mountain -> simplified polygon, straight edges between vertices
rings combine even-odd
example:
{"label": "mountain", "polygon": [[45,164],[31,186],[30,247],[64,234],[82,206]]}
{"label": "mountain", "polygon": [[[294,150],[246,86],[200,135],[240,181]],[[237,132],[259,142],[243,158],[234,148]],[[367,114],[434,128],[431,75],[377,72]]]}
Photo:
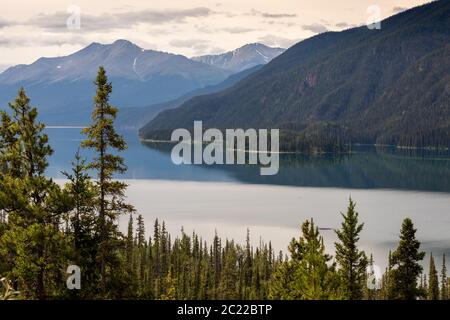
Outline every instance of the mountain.
{"label": "mountain", "polygon": [[269,63],[260,70],[232,87],[218,93],[192,98],[177,109],[164,111],[139,132],[143,138],[169,139],[171,130],[178,128],[192,128],[194,120],[203,120],[203,127],[226,128],[280,128],[282,148],[286,150],[337,150],[350,143],[392,144],[410,147],[450,147],[450,33],[450,0],[440,0],[408,10],[382,21],[380,30],[371,30],[364,26],[339,32],[327,32],[305,40],[295,45]]}
{"label": "mountain", "polygon": [[177,75],[204,84],[216,81],[228,74],[216,68],[208,67],[201,63],[194,62],[184,56],[149,50],[145,50],[126,40],[118,40],[113,43],[105,45],[97,43],[93,43],[85,48],[73,54],[64,57],[42,58],[30,65],[19,65],[8,69],[0,75],[0,83],[5,84],[16,83],[24,81],[33,84],[64,81],[91,80],[95,78],[98,66],[102,65],[108,70],[111,77],[142,81],[146,81],[160,75]]}
{"label": "mountain", "polygon": [[285,51],[285,49],[269,47],[259,43],[254,43],[245,45],[237,49],[222,54],[214,55],[208,55],[193,57],[192,60],[198,61],[216,67],[235,72],[238,72],[259,65],[266,64]]}
{"label": "mountain", "polygon": [[85,48],[68,56],[49,58],[41,58],[29,65],[19,65],[8,69],[0,74],[0,105],[4,106],[16,96],[19,86],[24,86],[34,105],[38,104],[43,120],[55,124],[85,124],[89,118],[94,92],[93,80],[100,65],[104,66],[113,85],[112,103],[121,107],[142,106],[174,99],[193,90],[218,83],[227,78],[232,72],[189,59],[184,56],[150,50],[145,50],[127,40],[118,40],[111,44],[106,44],[93,43]]}
{"label": "mountain", "polygon": [[193,97],[218,92],[232,86],[253,73],[261,69],[263,65],[258,65],[237,73],[230,76],[219,84],[209,86],[199,89],[194,90],[176,99],[165,102],[152,105],[145,107],[141,107],[127,108],[125,112],[118,114],[117,125],[122,128],[131,129],[139,129],[153,119],[157,114],[163,110],[177,108],[185,102]]}

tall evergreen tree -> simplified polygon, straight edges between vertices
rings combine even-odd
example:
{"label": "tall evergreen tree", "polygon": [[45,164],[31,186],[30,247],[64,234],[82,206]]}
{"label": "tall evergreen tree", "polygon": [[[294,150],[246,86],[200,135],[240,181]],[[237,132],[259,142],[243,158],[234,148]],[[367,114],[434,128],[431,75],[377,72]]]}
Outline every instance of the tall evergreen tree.
{"label": "tall evergreen tree", "polygon": [[162,285],[161,280],[162,276],[161,267],[160,242],[160,226],[157,218],[154,223],[153,247],[152,252],[153,265],[152,276],[154,280],[153,296],[156,298],[160,297]]}
{"label": "tall evergreen tree", "polygon": [[59,186],[50,179],[46,178],[44,174],[48,164],[47,159],[53,152],[48,143],[48,137],[44,132],[44,125],[37,120],[38,113],[36,108],[31,107],[30,101],[22,87],[15,101],[9,104],[12,112],[12,117],[2,111],[2,123],[0,129],[0,147],[2,151],[0,158],[1,169],[0,174],[0,211],[6,212],[8,216],[8,225],[0,240],[0,260],[4,260],[9,266],[11,279],[25,294],[27,298],[47,299],[50,295],[62,295],[64,290],[63,271],[67,266],[69,250],[69,241],[60,231],[64,211],[68,210],[66,198]]}
{"label": "tall evergreen tree", "polygon": [[447,300],[449,299],[448,290],[448,282],[446,266],[446,258],[444,253],[442,259],[441,279],[441,291],[440,289],[441,295],[441,300]]}
{"label": "tall evergreen tree", "polygon": [[246,244],[245,251],[245,255],[243,269],[244,269],[243,273],[243,285],[245,289],[244,290],[244,297],[248,297],[249,295],[249,288],[251,287],[253,275],[253,262],[252,260],[253,256],[251,251],[250,236],[250,231],[251,230],[247,229]]}
{"label": "tall evergreen tree", "polygon": [[428,279],[429,279],[428,293],[427,298],[428,296],[428,300],[438,300],[439,298],[439,286],[438,273],[435,264],[433,256],[431,252],[430,256],[429,269],[429,275]]}
{"label": "tall evergreen tree", "polygon": [[389,275],[391,283],[390,288],[389,298],[393,299],[412,300],[417,298],[420,294],[417,284],[418,279],[423,269],[419,262],[425,257],[425,252],[419,251],[420,247],[420,243],[415,236],[416,230],[411,219],[407,218],[403,221],[401,229],[399,246],[392,254],[392,268]]}
{"label": "tall evergreen tree", "polygon": [[359,300],[363,298],[365,286],[367,262],[367,258],[364,252],[358,249],[357,244],[359,240],[359,235],[363,228],[363,223],[359,224],[358,221],[358,214],[355,210],[355,204],[350,197],[347,212],[345,215],[341,213],[344,220],[341,225],[341,229],[336,231],[339,242],[335,242],[336,254],[336,260],[339,267],[338,271],[341,279],[341,286],[344,298],[350,300]]}
{"label": "tall evergreen tree", "polygon": [[128,268],[128,272],[132,273],[133,271],[133,267],[134,261],[133,263],[134,244],[133,223],[133,219],[132,214],[130,214],[129,219],[127,231],[126,244],[126,260]]}
{"label": "tall evergreen tree", "polygon": [[142,248],[146,243],[145,242],[145,229],[144,220],[142,216],[143,215],[138,215],[137,222],[136,235],[137,239],[137,243],[138,247]]}
{"label": "tall evergreen tree", "polygon": [[119,263],[117,252],[118,247],[117,240],[119,233],[117,227],[117,219],[119,215],[135,211],[132,206],[124,202],[125,191],[127,186],[125,183],[113,180],[114,174],[126,172],[125,160],[116,153],[126,149],[126,144],[123,138],[114,130],[114,122],[118,110],[109,103],[112,86],[109,82],[104,68],[100,67],[95,81],[96,89],[95,103],[92,118],[93,123],[87,128],[83,129],[83,133],[87,135],[87,139],[81,143],[83,147],[93,149],[96,153],[95,159],[87,166],[97,172],[97,186],[99,194],[94,204],[98,211],[97,231],[99,240],[98,261],[102,292],[107,295],[108,287],[114,276],[114,264]]}

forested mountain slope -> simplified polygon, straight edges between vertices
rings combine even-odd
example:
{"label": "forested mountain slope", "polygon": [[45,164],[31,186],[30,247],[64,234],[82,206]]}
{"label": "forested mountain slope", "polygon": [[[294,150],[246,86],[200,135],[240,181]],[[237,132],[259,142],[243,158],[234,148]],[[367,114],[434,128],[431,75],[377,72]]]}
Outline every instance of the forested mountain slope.
{"label": "forested mountain slope", "polygon": [[192,128],[194,120],[203,120],[204,127],[229,128],[282,128],[282,147],[288,150],[336,149],[347,143],[381,143],[398,144],[413,147],[450,147],[450,109],[449,105],[450,87],[449,75],[450,15],[450,0],[441,0],[408,10],[382,21],[380,30],[371,30],[364,26],[340,32],[327,32],[298,43],[254,74],[231,88],[219,93],[194,98],[183,104],[180,108],[163,112],[140,131],[143,138],[168,138],[172,128]]}

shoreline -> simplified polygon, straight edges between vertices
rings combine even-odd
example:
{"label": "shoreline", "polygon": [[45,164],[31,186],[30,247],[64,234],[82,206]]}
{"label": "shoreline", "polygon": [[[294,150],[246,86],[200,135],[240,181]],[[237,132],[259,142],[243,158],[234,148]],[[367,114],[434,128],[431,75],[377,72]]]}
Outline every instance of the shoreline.
{"label": "shoreline", "polygon": [[[375,148],[380,147],[393,148],[403,150],[419,150],[437,152],[446,152],[450,151],[450,148],[444,147],[440,148],[432,147],[412,147],[400,145],[378,144],[373,144],[355,143],[349,146],[349,151],[342,151],[334,152],[330,151],[312,152],[290,151],[279,151],[276,153],[283,154],[302,154],[306,155],[327,154],[350,154],[354,153],[352,150],[352,146],[361,147],[373,147]],[[176,144],[180,141],[163,140],[155,139],[149,139],[143,138],[138,135],[138,139],[140,142],[168,144]],[[233,148],[234,149],[229,148],[225,149],[227,150],[243,151],[247,153],[261,153],[261,151],[253,150],[245,150]],[[203,144],[207,144],[211,143],[204,142]],[[195,142],[190,143],[195,145]]]}

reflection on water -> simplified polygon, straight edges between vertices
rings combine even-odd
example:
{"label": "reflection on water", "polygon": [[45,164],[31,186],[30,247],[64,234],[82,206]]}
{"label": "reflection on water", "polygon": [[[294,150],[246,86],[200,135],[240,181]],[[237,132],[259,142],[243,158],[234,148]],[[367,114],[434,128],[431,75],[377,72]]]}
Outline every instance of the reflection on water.
{"label": "reflection on water", "polygon": [[[352,154],[323,154],[317,155],[295,154],[280,154],[280,169],[278,174],[273,176],[261,176],[259,166],[253,165],[225,165],[207,166],[203,164],[202,168],[211,172],[224,172],[237,181],[256,184],[266,184],[317,187],[350,188],[365,189],[393,189],[450,192],[450,157],[448,153],[436,153],[424,150],[402,150],[394,148],[380,148],[364,146],[354,148]],[[158,150],[170,157],[171,144],[157,143],[144,143],[150,150]]]}
{"label": "reflection on water", "polygon": [[[450,154],[446,153],[438,153],[429,151],[409,150],[401,150],[393,148],[356,147],[351,154],[326,154],[320,155],[280,154],[280,169],[278,174],[273,176],[260,176],[260,166],[254,165],[174,165],[171,160],[170,155],[172,144],[162,143],[141,143],[133,130],[123,132],[128,145],[128,150],[122,153],[130,170],[120,178],[135,179],[183,180],[194,181],[218,181],[314,187],[351,188],[360,189],[391,189],[450,192]],[[61,171],[70,169],[70,163],[83,137],[76,128],[51,128],[46,130],[50,137],[50,142],[55,151],[50,160],[50,167],[47,174],[53,177],[62,177]],[[88,157],[92,155],[84,149],[83,154]]]}
{"label": "reflection on water", "polygon": [[[171,144],[141,144],[134,132],[123,132],[130,148],[123,154],[129,169],[127,173],[119,178],[129,179],[129,189],[127,193],[129,200],[145,218],[147,230],[151,230],[152,221],[156,218],[167,221],[170,232],[176,235],[182,226],[187,230],[195,230],[206,239],[214,234],[216,228],[222,236],[236,239],[239,243],[245,240],[246,228],[250,226],[255,242],[261,237],[272,241],[275,248],[285,250],[290,238],[299,234],[298,227],[303,220],[313,217],[321,228],[338,228],[341,220],[339,212],[345,210],[350,195],[356,200],[361,219],[366,224],[361,239],[361,247],[374,254],[377,264],[385,266],[387,253],[397,245],[399,228],[404,217],[411,217],[415,223],[424,250],[435,253],[438,260],[441,253],[449,253],[450,239],[448,232],[450,225],[448,210],[450,206],[450,157],[446,154],[400,150],[390,148],[358,147],[351,155],[318,155],[314,156],[287,154],[281,155],[279,175],[273,176],[259,176],[259,166],[235,166],[231,165],[215,166],[174,165],[170,159]],[[61,171],[70,169],[70,164],[82,138],[78,129],[51,128],[47,130],[55,154],[51,157],[47,175],[62,179]],[[335,238],[333,231],[322,231],[328,246],[332,249]],[[125,216],[121,222],[121,229],[125,231],[127,222]],[[83,155],[90,157],[90,153],[84,150]],[[381,190],[377,189],[402,189],[398,190]],[[416,191],[440,191],[436,192],[420,192]]]}

